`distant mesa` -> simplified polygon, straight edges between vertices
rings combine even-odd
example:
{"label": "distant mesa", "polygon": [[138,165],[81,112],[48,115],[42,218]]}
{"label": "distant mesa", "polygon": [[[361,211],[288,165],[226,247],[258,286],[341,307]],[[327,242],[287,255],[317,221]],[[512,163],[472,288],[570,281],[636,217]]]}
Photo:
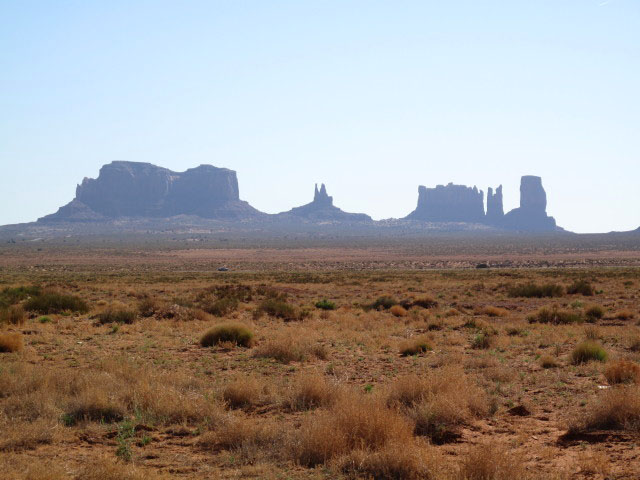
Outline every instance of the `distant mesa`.
{"label": "distant mesa", "polygon": [[279,214],[281,216],[291,216],[305,219],[313,221],[328,221],[351,222],[363,222],[372,221],[371,217],[365,214],[344,212],[344,211],[333,205],[333,197],[328,195],[324,184],[318,189],[317,183],[315,186],[314,198],[312,202],[302,206],[293,208],[290,211]]}
{"label": "distant mesa", "polygon": [[116,218],[127,217],[161,218],[182,215],[193,215],[205,218],[220,219],[233,219],[254,218],[265,215],[240,199],[236,171],[204,165],[181,172],[176,172],[147,163],[120,161],[115,161],[101,168],[97,179],[85,178],[81,184],[77,186],[75,199],[54,213],[38,220],[43,222],[60,221],[103,221]]}
{"label": "distant mesa", "polygon": [[484,223],[485,217],[483,192],[478,190],[475,186],[471,188],[466,186],[450,183],[445,186],[439,185],[434,188],[428,188],[424,186],[419,186],[418,191],[419,195],[416,209],[405,218],[432,222],[461,222]]}
{"label": "distant mesa", "polygon": [[540,177],[532,176],[523,176],[521,180],[520,195],[520,207],[505,214],[503,204],[502,184],[494,192],[492,188],[488,189],[486,214],[484,207],[484,195],[482,190],[461,185],[455,185],[451,183],[445,186],[439,185],[434,188],[419,187],[417,208],[405,218],[409,220],[416,220],[430,222],[467,222],[483,224],[503,229],[531,232],[547,232],[559,230],[554,219],[546,214],[546,195]]}

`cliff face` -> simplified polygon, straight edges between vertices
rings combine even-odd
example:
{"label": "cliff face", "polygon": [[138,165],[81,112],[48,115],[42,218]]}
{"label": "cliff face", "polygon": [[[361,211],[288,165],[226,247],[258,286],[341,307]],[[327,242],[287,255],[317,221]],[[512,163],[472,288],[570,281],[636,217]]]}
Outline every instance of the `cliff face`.
{"label": "cliff face", "polygon": [[546,211],[547,201],[546,193],[542,185],[541,177],[533,176],[524,176],[521,178],[520,193],[520,207],[512,210],[505,215],[502,223],[503,227],[512,230],[541,232],[557,230],[556,223],[554,218],[547,215]]}
{"label": "cliff face", "polygon": [[418,191],[419,195],[416,209],[406,217],[407,219],[434,222],[467,222],[482,223],[485,219],[483,192],[475,187],[471,188],[466,186],[449,183],[447,186],[439,185],[434,188],[419,187]]}
{"label": "cliff face", "polygon": [[300,218],[313,221],[355,222],[365,222],[373,220],[366,214],[351,213],[345,212],[333,205],[333,197],[328,195],[324,183],[319,190],[316,183],[314,195],[314,199],[311,203],[291,209],[290,211],[279,214],[280,218]]}
{"label": "cliff face", "polygon": [[179,173],[147,163],[115,161],[100,168],[98,179],[85,178],[76,190],[76,198],[69,204],[61,208],[54,214],[42,218],[43,221],[79,221],[109,219],[123,217],[168,217],[178,215],[195,215],[207,218],[232,218],[253,217],[261,214],[247,203],[240,200],[236,172],[228,169],[204,165]]}

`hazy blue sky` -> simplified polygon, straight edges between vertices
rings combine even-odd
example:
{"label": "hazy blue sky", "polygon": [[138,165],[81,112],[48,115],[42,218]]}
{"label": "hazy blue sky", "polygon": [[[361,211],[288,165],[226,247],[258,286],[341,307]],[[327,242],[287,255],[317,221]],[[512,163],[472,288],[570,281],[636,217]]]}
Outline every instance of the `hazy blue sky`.
{"label": "hazy blue sky", "polygon": [[96,177],[100,166],[115,159],[150,162],[179,171],[205,163],[237,170],[242,198],[264,212],[279,212],[312,200],[314,182],[325,182],[336,205],[348,211],[369,213],[376,219],[405,216],[416,206],[418,186],[452,182],[485,188],[504,184],[505,209],[517,207],[521,174],[541,175],[548,195],[548,210],[563,227],[580,232],[622,230],[640,227],[640,0],[364,1],[248,1],[130,0],[122,1],[0,0],[0,224],[32,221],[71,200],[83,176]]}

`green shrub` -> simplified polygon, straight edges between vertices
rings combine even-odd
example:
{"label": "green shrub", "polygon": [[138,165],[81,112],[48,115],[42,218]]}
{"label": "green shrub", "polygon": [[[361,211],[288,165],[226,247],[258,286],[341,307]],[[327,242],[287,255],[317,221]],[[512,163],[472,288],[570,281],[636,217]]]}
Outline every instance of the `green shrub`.
{"label": "green shrub", "polygon": [[607,353],[599,343],[587,340],[576,346],[571,355],[572,364],[576,365],[595,360],[602,362],[606,361],[608,356]]}
{"label": "green shrub", "polygon": [[249,347],[253,345],[253,339],[254,335],[252,331],[244,325],[236,323],[226,323],[214,327],[203,334],[200,340],[200,345],[204,347],[210,347],[222,343],[230,342],[240,346]]}
{"label": "green shrub", "polygon": [[100,324],[116,323],[123,324],[130,324],[134,323],[137,317],[137,313],[136,311],[124,308],[110,308],[100,313],[97,317]]}
{"label": "green shrub", "polygon": [[589,282],[585,280],[575,280],[567,289],[567,294],[581,294],[584,296],[594,296],[595,290]]}
{"label": "green shrub", "polygon": [[485,333],[480,333],[474,337],[471,345],[473,349],[487,349],[491,347],[492,341],[492,337]]}
{"label": "green shrub", "polygon": [[56,314],[68,311],[80,313],[85,313],[89,311],[89,307],[85,301],[77,296],[59,293],[51,291],[45,291],[35,296],[31,297],[25,302],[24,306],[26,310],[36,312],[42,314]]}
{"label": "green shrub", "polygon": [[0,293],[0,308],[9,306],[15,304],[32,296],[38,296],[41,292],[41,288],[38,286],[21,286],[19,287],[5,287]]}
{"label": "green shrub", "polygon": [[43,323],[42,324],[46,323],[50,323],[52,321],[50,317],[46,316],[43,316],[38,319],[39,323]]}
{"label": "green shrub", "polygon": [[598,305],[594,305],[589,307],[585,310],[585,315],[588,321],[595,321],[604,317],[605,312],[603,308],[604,307],[602,307]]}
{"label": "green shrub", "polygon": [[326,299],[321,300],[315,303],[315,307],[319,309],[326,310],[335,310],[336,308],[336,304]]}
{"label": "green shrub", "polygon": [[537,298],[550,297],[559,297],[564,295],[564,287],[557,284],[546,284],[540,285],[532,283],[527,284],[512,286],[508,291],[508,296],[513,297]]}
{"label": "green shrub", "polygon": [[560,309],[556,306],[551,307],[553,308],[544,307],[539,310],[535,314],[528,317],[529,323],[549,323],[555,325],[562,324],[581,323],[583,319],[580,313]]}

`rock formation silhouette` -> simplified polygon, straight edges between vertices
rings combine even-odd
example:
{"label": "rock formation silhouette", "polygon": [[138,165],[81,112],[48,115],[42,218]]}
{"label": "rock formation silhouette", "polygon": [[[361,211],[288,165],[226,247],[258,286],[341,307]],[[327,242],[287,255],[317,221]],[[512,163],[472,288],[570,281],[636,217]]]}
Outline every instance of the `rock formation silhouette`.
{"label": "rock formation silhouette", "polygon": [[546,211],[547,201],[546,193],[542,185],[541,177],[528,175],[521,178],[520,193],[520,207],[512,210],[505,215],[502,223],[502,227],[512,230],[529,231],[540,232],[557,230],[556,223],[554,218],[547,215]]}
{"label": "rock formation silhouette", "polygon": [[291,209],[290,211],[278,214],[282,216],[292,216],[314,221],[328,221],[351,222],[357,222],[372,221],[371,217],[365,214],[345,212],[333,205],[333,197],[328,196],[324,182],[318,190],[317,184],[315,185],[314,198],[311,203]]}
{"label": "rock formation silhouette", "polygon": [[502,189],[502,185],[495,189],[495,194],[490,186],[488,189],[487,200],[486,223],[493,225],[500,225],[504,218],[503,198]]}
{"label": "rock formation silhouette", "polygon": [[85,178],[81,184],[77,186],[75,200],[60,208],[56,213],[42,218],[41,221],[81,221],[128,217],[169,217],[179,215],[194,215],[205,218],[252,218],[264,215],[240,199],[236,171],[204,165],[179,173],[147,163],[115,161],[101,168],[97,179]]}
{"label": "rock formation silhouette", "polygon": [[419,196],[416,209],[405,218],[412,220],[418,220],[430,222],[464,222],[483,223],[485,219],[483,192],[475,187],[471,188],[466,186],[450,183],[445,186],[439,185],[434,188],[428,188],[421,185],[418,189]]}

